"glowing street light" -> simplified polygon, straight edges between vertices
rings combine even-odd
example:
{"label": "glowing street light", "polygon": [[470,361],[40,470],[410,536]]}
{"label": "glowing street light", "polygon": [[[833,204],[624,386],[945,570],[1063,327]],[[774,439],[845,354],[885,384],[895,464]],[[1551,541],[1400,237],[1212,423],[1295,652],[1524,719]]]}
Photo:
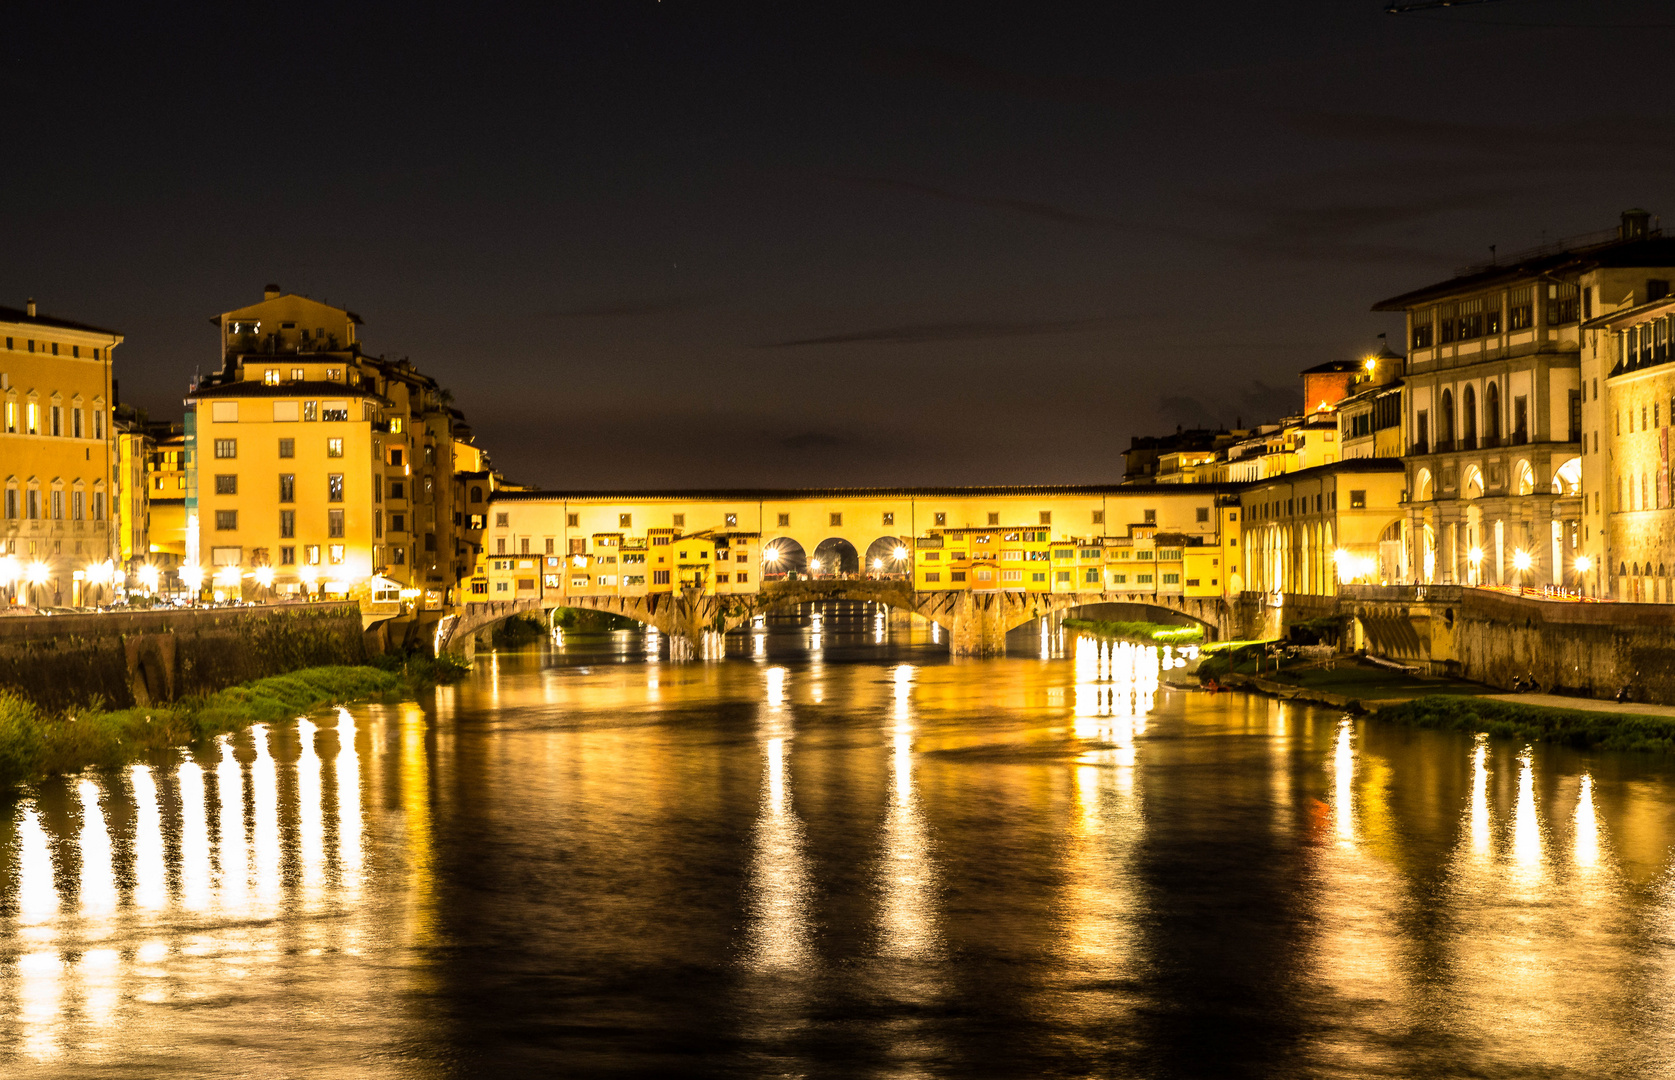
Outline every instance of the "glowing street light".
{"label": "glowing street light", "polygon": [[817,558],[808,560],[808,564],[809,568],[812,572],[817,573],[821,570],[821,560]]}
{"label": "glowing street light", "polygon": [[142,586],[149,592],[155,592],[159,583],[160,575],[158,567],[153,564],[145,564],[137,571],[137,576]]}
{"label": "glowing street light", "polygon": [[20,573],[17,561],[12,555],[0,556],[0,586],[9,585],[19,579]]}
{"label": "glowing street light", "polygon": [[907,548],[903,545],[897,545],[893,551],[893,556],[895,560],[899,562],[904,561],[908,558],[909,552]]}
{"label": "glowing street light", "polygon": [[50,569],[45,562],[37,560],[29,565],[27,580],[30,585],[38,587],[43,585],[50,579]]}
{"label": "glowing street light", "polygon": [[273,567],[264,565],[255,569],[254,576],[258,584],[265,589],[271,588],[274,577]]}
{"label": "glowing street light", "polygon": [[195,604],[203,584],[204,574],[202,567],[197,564],[188,564],[182,566],[179,571],[180,580],[186,585],[190,593]]}
{"label": "glowing street light", "polygon": [[1584,555],[1578,555],[1574,561],[1574,567],[1577,572],[1585,574],[1593,569],[1593,562],[1590,556]]}
{"label": "glowing street light", "polygon": [[872,566],[875,571],[882,571],[884,564],[884,560],[881,558],[874,558]]}

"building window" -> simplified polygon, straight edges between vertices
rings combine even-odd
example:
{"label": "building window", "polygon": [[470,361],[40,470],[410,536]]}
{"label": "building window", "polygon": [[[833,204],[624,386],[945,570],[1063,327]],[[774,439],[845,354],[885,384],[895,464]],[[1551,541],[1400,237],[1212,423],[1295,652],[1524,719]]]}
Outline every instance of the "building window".
{"label": "building window", "polygon": [[[571,528],[575,528],[579,527],[579,513],[569,513],[567,516],[567,527]],[[477,493],[481,490],[473,487],[473,502],[480,501],[480,497]]]}
{"label": "building window", "polygon": [[290,438],[281,438],[278,442],[278,456],[285,459],[294,458],[295,454],[295,440]]}
{"label": "building window", "polygon": [[75,408],[71,410],[72,422],[72,434],[74,438],[80,438],[84,437],[83,421],[83,411],[79,408]]}
{"label": "building window", "polygon": [[1206,523],[1209,521],[1210,509],[1207,507],[1200,507],[1196,509],[1196,521],[1200,523]]}
{"label": "building window", "polygon": [[344,502],[344,495],[343,474],[328,474],[328,502]]}
{"label": "building window", "polygon": [[1578,322],[1579,314],[1579,287],[1574,283],[1556,283],[1547,285],[1546,321],[1550,325],[1555,325]]}
{"label": "building window", "polygon": [[935,512],[933,516],[934,525],[940,527],[946,526],[946,520],[947,516],[945,512]]}
{"label": "building window", "polygon": [[1366,491],[1359,489],[1350,489],[1350,509],[1364,509],[1366,506]]}
{"label": "building window", "polygon": [[80,521],[84,519],[84,493],[80,491],[73,491],[71,497],[71,516],[72,520]]}
{"label": "building window", "polygon": [[509,513],[505,512],[500,512],[495,514],[496,520],[496,527],[504,528],[509,526]]}
{"label": "building window", "polygon": [[214,444],[214,457],[218,459],[233,459],[237,457],[237,439],[215,439]]}
{"label": "building window", "polygon": [[320,565],[320,554],[321,550],[319,545],[304,545],[304,561],[306,565]]}
{"label": "building window", "polygon": [[1092,523],[1096,525],[1104,525],[1105,515],[1104,510],[1097,510],[1092,512]]}
{"label": "building window", "polygon": [[294,565],[296,561],[296,547],[287,545],[279,547],[279,561],[280,565]]}
{"label": "building window", "polygon": [[1001,515],[997,512],[989,512],[987,515],[987,523],[991,526],[996,526],[1000,524]]}
{"label": "building window", "polygon": [[216,510],[215,515],[216,527],[217,531],[233,531],[237,529],[237,510]]}
{"label": "building window", "polygon": [[842,512],[835,512],[829,514],[829,525],[834,528],[841,527],[843,523]]}
{"label": "building window", "polygon": [[1157,518],[1157,511],[1154,509],[1146,509],[1143,513],[1143,522],[1146,524],[1156,524]]}
{"label": "building window", "polygon": [[293,538],[295,534],[295,510],[284,509],[279,512],[279,535],[283,538]]}
{"label": "building window", "polygon": [[279,369],[274,368],[264,370],[263,381],[264,385],[278,385],[281,380],[281,374]]}
{"label": "building window", "polygon": [[326,456],[329,458],[342,458],[344,450],[344,441],[341,437],[327,438],[327,445]]}
{"label": "building window", "polygon": [[736,513],[728,513],[724,515],[724,525],[729,528],[736,527],[738,518]]}
{"label": "building window", "polygon": [[63,520],[64,516],[64,511],[63,490],[55,490],[50,493],[50,500],[51,516],[52,520]]}
{"label": "building window", "polygon": [[295,474],[280,474],[279,479],[279,502],[295,502]]}
{"label": "building window", "polygon": [[332,538],[344,538],[344,511],[340,509],[328,510],[328,536]]}
{"label": "building window", "polygon": [[790,527],[790,515],[787,513],[781,513],[777,515],[777,522],[779,527]]}
{"label": "building window", "polygon": [[1412,348],[1429,348],[1433,342],[1433,310],[1429,308],[1413,311],[1410,316],[1411,334]]}
{"label": "building window", "polygon": [[215,495],[237,495],[237,474],[216,474],[214,480]]}
{"label": "building window", "polygon": [[17,488],[10,488],[5,491],[4,501],[5,517],[9,519],[17,519],[19,515],[19,501]]}
{"label": "building window", "polygon": [[391,546],[391,557],[393,565],[405,565],[405,548],[400,545]]}
{"label": "building window", "polygon": [[303,420],[306,422],[318,421],[318,401],[305,401],[303,404]]}
{"label": "building window", "polygon": [[672,523],[674,527],[685,527],[685,513],[673,515]]}
{"label": "building window", "polygon": [[348,403],[344,401],[322,401],[321,416],[323,421],[330,422],[340,422],[347,421],[349,416],[348,409]]}
{"label": "building window", "polygon": [[26,494],[27,519],[36,520],[40,519],[40,492],[36,489],[29,489]]}
{"label": "building window", "polygon": [[1515,331],[1533,327],[1533,285],[1511,290],[1508,300],[1509,305],[1508,320],[1509,329]]}
{"label": "building window", "polygon": [[660,585],[666,585],[670,583],[670,571],[666,570],[653,570],[653,584]]}
{"label": "building window", "polygon": [[[621,513],[619,516],[619,527],[626,529],[632,527],[632,513]],[[506,515],[502,514],[498,516],[497,524],[504,526],[505,524]]]}
{"label": "building window", "polygon": [[94,493],[94,521],[103,521],[105,517],[104,505],[105,495],[101,490]]}
{"label": "building window", "polygon": [[1162,583],[1167,585],[1170,584],[1179,584],[1179,575],[1175,573],[1164,573],[1162,576]]}
{"label": "building window", "polygon": [[337,544],[329,545],[328,554],[331,565],[340,565],[344,562],[345,550],[345,545]]}

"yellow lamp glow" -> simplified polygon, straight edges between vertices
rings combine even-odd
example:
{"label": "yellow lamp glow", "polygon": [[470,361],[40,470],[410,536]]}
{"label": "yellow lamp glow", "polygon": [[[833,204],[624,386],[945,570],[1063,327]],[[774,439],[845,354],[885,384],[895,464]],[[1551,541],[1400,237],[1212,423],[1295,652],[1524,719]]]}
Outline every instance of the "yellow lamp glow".
{"label": "yellow lamp glow", "polygon": [[203,568],[195,563],[181,566],[179,573],[181,581],[194,592],[201,588],[204,578]]}
{"label": "yellow lamp glow", "polygon": [[262,588],[268,588],[272,586],[274,575],[273,569],[269,566],[262,566],[255,570],[254,575],[257,582]]}
{"label": "yellow lamp glow", "polygon": [[1531,555],[1527,551],[1517,550],[1514,556],[1514,566],[1520,572],[1525,572],[1531,569],[1533,562]]}
{"label": "yellow lamp glow", "polygon": [[873,561],[873,569],[880,570],[883,568],[884,562],[882,558],[875,558]]}
{"label": "yellow lamp glow", "polygon": [[19,568],[16,559],[10,555],[0,556],[0,585],[7,585],[17,580],[19,575]]}
{"label": "yellow lamp glow", "polygon": [[31,585],[36,586],[44,585],[49,580],[50,570],[46,563],[37,560],[29,565],[28,580]]}
{"label": "yellow lamp glow", "polygon": [[904,546],[898,545],[893,552],[894,558],[898,561],[904,561],[908,556],[908,549]]}
{"label": "yellow lamp glow", "polygon": [[1484,553],[1480,547],[1472,547],[1468,553],[1468,561],[1475,566],[1481,563]]}
{"label": "yellow lamp glow", "polygon": [[142,586],[148,591],[155,591],[159,582],[160,576],[158,567],[152,564],[145,564],[138,570],[137,576]]}
{"label": "yellow lamp glow", "polygon": [[1584,555],[1578,555],[1574,562],[1574,566],[1577,572],[1582,573],[1588,573],[1593,567],[1593,562],[1590,556]]}

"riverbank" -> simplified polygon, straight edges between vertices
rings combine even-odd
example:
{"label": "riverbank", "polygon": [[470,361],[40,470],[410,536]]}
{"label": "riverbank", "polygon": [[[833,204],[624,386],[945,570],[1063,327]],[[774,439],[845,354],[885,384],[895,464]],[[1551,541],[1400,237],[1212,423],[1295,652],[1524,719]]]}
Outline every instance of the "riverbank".
{"label": "riverbank", "polygon": [[1150,644],[1180,645],[1201,642],[1204,636],[1203,627],[1194,625],[1165,624],[1139,621],[1117,621],[1068,618],[1062,621],[1063,628],[1102,638],[1132,641]]}
{"label": "riverbank", "polygon": [[1377,718],[1424,728],[1484,733],[1529,741],[1555,743],[1575,748],[1661,753],[1675,751],[1675,716],[1654,714],[1604,711],[1608,703],[1589,702],[1587,708],[1568,708],[1509,701],[1494,697],[1438,694],[1386,705],[1377,709]]}
{"label": "riverbank", "polygon": [[470,668],[448,659],[390,657],[377,666],[318,666],[242,683],[205,696],[162,705],[109,710],[93,706],[52,712],[10,690],[0,690],[0,789],[48,775],[121,765],[149,752],[188,745],[254,724],[285,720],[327,706],[374,699],[401,699],[431,685],[459,680]]}

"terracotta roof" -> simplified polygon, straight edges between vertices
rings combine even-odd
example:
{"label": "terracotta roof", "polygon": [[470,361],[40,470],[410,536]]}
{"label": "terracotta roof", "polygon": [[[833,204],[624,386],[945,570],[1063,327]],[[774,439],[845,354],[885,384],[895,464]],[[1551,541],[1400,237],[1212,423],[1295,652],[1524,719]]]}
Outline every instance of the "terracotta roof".
{"label": "terracotta roof", "polygon": [[118,337],[122,336],[119,332],[100,327],[44,315],[30,315],[26,309],[22,309],[0,306],[0,322],[34,325],[45,327],[81,331]]}

